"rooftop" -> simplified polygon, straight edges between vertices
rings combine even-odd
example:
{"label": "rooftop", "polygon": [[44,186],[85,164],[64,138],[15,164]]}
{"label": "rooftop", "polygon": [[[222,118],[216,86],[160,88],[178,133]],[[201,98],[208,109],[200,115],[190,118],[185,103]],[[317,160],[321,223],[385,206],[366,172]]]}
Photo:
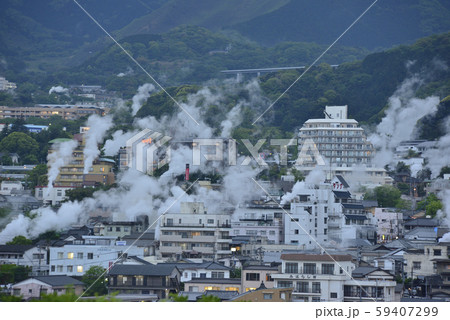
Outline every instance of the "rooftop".
{"label": "rooftop", "polygon": [[297,254],[294,253],[290,254],[283,254],[281,255],[281,259],[287,261],[352,261],[352,258],[353,259],[351,255],[337,255],[315,254]]}

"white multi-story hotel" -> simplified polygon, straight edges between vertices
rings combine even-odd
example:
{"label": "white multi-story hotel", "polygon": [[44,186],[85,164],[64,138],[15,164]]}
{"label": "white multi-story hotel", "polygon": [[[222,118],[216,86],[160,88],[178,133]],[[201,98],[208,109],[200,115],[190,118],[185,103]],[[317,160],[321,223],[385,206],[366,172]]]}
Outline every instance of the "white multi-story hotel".
{"label": "white multi-story hotel", "polygon": [[348,110],[348,106],[326,106],[325,111],[325,118],[321,119],[308,119],[300,130],[298,143],[300,152],[295,164],[296,168],[307,174],[318,166],[328,173],[329,179],[334,175],[342,175],[350,182],[366,186],[372,187],[385,184],[392,184],[392,180],[387,174],[385,169],[373,167],[371,161],[374,151],[372,144],[367,139],[364,130],[358,126],[358,122],[353,119],[348,119],[347,114]]}
{"label": "white multi-story hotel", "polygon": [[305,122],[299,133],[299,144],[300,150],[309,140],[313,141],[321,156],[326,158],[328,163],[334,164],[338,166],[351,166],[354,164],[369,164],[372,156],[373,148],[372,144],[367,140],[363,129],[359,127],[356,120],[347,118],[347,106],[326,106],[324,119],[310,119]]}
{"label": "white multi-story hotel", "polygon": [[217,213],[213,214],[207,213],[203,203],[199,202],[182,202],[180,205],[180,213],[165,214],[160,223],[160,252],[163,258],[169,258],[178,259],[182,257],[197,257],[210,260],[216,260],[231,254],[230,246],[231,244],[231,214],[227,213]]}

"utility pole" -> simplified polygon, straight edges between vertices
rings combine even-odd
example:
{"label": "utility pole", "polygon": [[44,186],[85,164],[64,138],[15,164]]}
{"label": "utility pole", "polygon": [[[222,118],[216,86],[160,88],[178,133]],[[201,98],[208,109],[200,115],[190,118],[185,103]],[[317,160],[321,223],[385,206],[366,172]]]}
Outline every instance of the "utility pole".
{"label": "utility pole", "polygon": [[39,251],[38,256],[39,254],[39,263],[38,272],[38,276],[42,275],[41,274],[41,247],[42,246],[38,245]]}

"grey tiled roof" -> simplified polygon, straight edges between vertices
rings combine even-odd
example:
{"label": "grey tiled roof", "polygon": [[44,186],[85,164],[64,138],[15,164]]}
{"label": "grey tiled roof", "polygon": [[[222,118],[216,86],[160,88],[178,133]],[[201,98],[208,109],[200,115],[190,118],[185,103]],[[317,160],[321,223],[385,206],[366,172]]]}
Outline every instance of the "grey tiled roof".
{"label": "grey tiled roof", "polygon": [[146,265],[131,265],[123,264],[125,265],[116,264],[109,270],[109,275],[136,275],[159,276],[167,276],[171,274],[176,267],[174,266],[144,264]]}
{"label": "grey tiled roof", "polygon": [[55,287],[71,285],[84,285],[84,283],[71,277],[63,275],[56,275],[52,276],[37,276],[33,278],[35,279],[48,284]]}

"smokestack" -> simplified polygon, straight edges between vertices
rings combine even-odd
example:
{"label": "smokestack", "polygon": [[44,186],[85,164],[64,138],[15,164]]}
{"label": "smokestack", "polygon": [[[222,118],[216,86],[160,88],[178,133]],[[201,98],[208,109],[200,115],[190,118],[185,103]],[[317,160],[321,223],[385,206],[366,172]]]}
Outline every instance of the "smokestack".
{"label": "smokestack", "polygon": [[185,181],[189,181],[189,164],[186,164],[185,177]]}

